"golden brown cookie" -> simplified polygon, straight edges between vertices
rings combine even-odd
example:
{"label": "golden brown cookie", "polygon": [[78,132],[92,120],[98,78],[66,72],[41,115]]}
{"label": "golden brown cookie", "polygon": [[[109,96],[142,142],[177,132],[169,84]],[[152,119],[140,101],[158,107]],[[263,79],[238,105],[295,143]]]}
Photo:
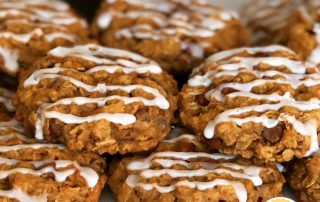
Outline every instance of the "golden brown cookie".
{"label": "golden brown cookie", "polygon": [[176,105],[177,88],[176,83],[170,75],[163,71],[157,63],[139,55],[123,50],[108,48],[92,44],[88,44],[69,48],[58,47],[50,51],[47,57],[37,62],[34,69],[24,71],[21,75],[20,84],[17,94],[17,119],[21,120],[26,128],[30,131],[36,131],[35,138],[63,142],[71,150],[93,151],[101,154],[105,153],[114,154],[118,152],[122,154],[141,151],[146,151],[154,147],[169,133]]}
{"label": "golden brown cookie", "polygon": [[88,201],[97,202],[106,181],[104,174],[104,170],[106,166],[105,160],[97,155],[92,153],[81,152],[75,152],[68,150],[62,144],[51,144],[37,141],[22,135],[23,129],[14,119],[7,122],[0,122],[0,201],[12,202],[16,201],[49,202],[61,201],[62,202],[76,201],[83,202]]}
{"label": "golden brown cookie", "polygon": [[280,162],[289,161],[295,157],[301,158],[310,155],[319,149],[317,132],[320,126],[320,119],[319,115],[320,109],[319,93],[320,87],[320,74],[318,69],[300,60],[298,56],[286,47],[274,46],[242,48],[225,51],[212,55],[198,68],[193,73],[181,91],[179,104],[181,121],[191,129],[211,148],[226,154],[235,154],[247,158],[255,157],[267,161],[276,161]]}
{"label": "golden brown cookie", "polygon": [[297,159],[289,163],[288,166],[287,179],[289,184],[294,191],[297,201],[305,202],[314,201],[320,201],[318,186],[319,188],[320,182],[319,176],[320,174],[320,168],[319,166],[320,162],[320,158],[319,151],[310,157],[305,158],[301,159]]}
{"label": "golden brown cookie", "polygon": [[247,43],[249,35],[247,30],[240,23],[237,14],[219,8],[199,0],[184,1],[166,0],[149,0],[145,1],[127,0],[118,0],[112,1],[104,0],[92,25],[92,32],[95,37],[99,39],[101,43],[108,46],[130,50],[138,53],[155,60],[166,70],[170,73],[177,75],[189,73],[191,69],[201,63],[205,57],[218,51],[241,46]]}
{"label": "golden brown cookie", "polygon": [[320,26],[317,22],[320,18],[319,11],[320,5],[318,1],[308,0],[285,0],[273,1],[264,0],[260,1],[250,1],[243,9],[243,15],[248,27],[252,29],[253,35],[253,44],[282,44],[287,46],[293,50],[307,61],[315,65],[319,65],[320,61],[318,56],[320,43]]}
{"label": "golden brown cookie", "polygon": [[34,61],[44,56],[51,49],[58,46],[70,46],[75,44],[82,43],[87,40],[86,22],[74,14],[74,13],[65,2],[57,0],[52,0],[48,1],[42,0],[37,1],[31,0],[9,0],[9,1],[0,1],[0,21],[1,25],[0,32],[0,70],[5,73],[11,76],[17,76],[20,68],[29,68]]}
{"label": "golden brown cookie", "polygon": [[167,151],[163,152],[156,152],[146,157],[137,156],[124,158],[111,163],[108,178],[110,187],[117,201],[127,202],[130,201],[144,201],[153,202],[158,201],[162,202],[175,201],[212,201],[216,202],[221,201],[229,201],[250,202],[263,201],[281,195],[282,187],[285,181],[284,178],[277,168],[271,164],[255,164],[251,161],[227,155],[196,152],[180,152]]}

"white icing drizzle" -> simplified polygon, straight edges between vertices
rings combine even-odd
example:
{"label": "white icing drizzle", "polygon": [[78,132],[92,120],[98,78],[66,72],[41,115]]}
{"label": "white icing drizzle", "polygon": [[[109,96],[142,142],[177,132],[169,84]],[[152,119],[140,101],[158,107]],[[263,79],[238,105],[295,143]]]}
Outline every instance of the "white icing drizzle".
{"label": "white icing drizzle", "polygon": [[319,65],[320,63],[319,55],[320,53],[320,25],[319,23],[315,23],[313,29],[313,31],[315,34],[317,45],[317,47],[313,49],[311,53],[310,54],[310,55],[307,59],[309,62],[315,65]]}
{"label": "white icing drizzle", "polygon": [[76,38],[76,36],[69,34],[61,32],[55,32],[48,34],[44,34],[42,30],[43,29],[37,28],[32,31],[28,33],[22,34],[17,34],[10,32],[0,32],[0,38],[12,38],[15,40],[25,44],[26,43],[28,43],[32,38],[34,36],[42,37],[43,36],[46,41],[51,42],[58,38],[61,38],[68,41],[75,42]]}
{"label": "white icing drizzle", "polygon": [[[146,8],[144,9],[131,9],[127,11],[117,11],[113,9],[109,9],[99,15],[97,21],[97,27],[103,30],[108,29],[114,20],[128,18],[134,21],[138,21],[140,19],[147,19],[157,26],[152,26],[148,24],[133,23],[133,25],[125,27],[117,31],[114,35],[120,40],[123,38],[133,38],[142,39],[161,40],[173,36],[176,41],[181,42],[181,51],[188,51],[193,57],[202,58],[205,56],[204,51],[204,46],[200,43],[191,43],[190,40],[186,40],[185,38],[192,38],[196,37],[205,38],[213,37],[215,35],[216,31],[224,28],[227,21],[228,22],[239,17],[233,12],[223,10],[201,1],[164,1],[150,0],[141,2],[134,0],[126,0],[125,2],[131,5]],[[107,0],[107,4],[111,4],[115,2]]]}
{"label": "white icing drizzle", "polygon": [[[9,165],[14,167],[7,170],[0,170],[0,179],[4,179],[15,173],[28,174],[40,176],[48,173],[52,174],[56,177],[54,179],[59,183],[65,182],[67,178],[73,174],[78,171],[80,176],[84,179],[89,187],[92,188],[98,184],[99,176],[92,168],[80,166],[76,161],[66,160],[54,160],[32,161],[28,161],[17,159],[9,159],[4,157],[0,157],[0,164],[4,164]],[[31,149],[52,148],[56,148],[62,150],[66,148],[62,145],[58,144],[35,143],[31,143],[36,141],[24,136],[19,133],[8,133],[0,136],[0,141],[5,141],[13,138],[17,138],[25,142],[31,144],[20,144],[7,146],[5,145],[0,147],[0,152],[3,153],[25,149]],[[37,196],[33,196],[28,194],[24,192],[19,188],[13,188],[10,190],[0,190],[0,197],[14,198],[20,201],[27,201],[38,202],[47,201],[47,192]],[[33,165],[35,168],[32,169],[28,168],[19,167],[19,162],[27,162]],[[0,122],[3,126],[5,125],[8,127],[15,124],[9,124],[4,122]],[[15,121],[10,121],[12,123]]]}
{"label": "white icing drizzle", "polygon": [[52,118],[57,119],[67,124],[81,124],[86,122],[91,123],[89,122],[94,122],[100,120],[105,120],[116,124],[127,125],[134,123],[136,121],[136,117],[135,116],[130,114],[114,113],[100,113],[95,115],[83,117],[76,116],[71,114],[66,114],[54,111],[47,111],[45,112],[41,112],[41,118],[39,118],[36,122],[36,132],[35,137],[40,140],[44,139],[43,138],[43,128],[44,120],[45,118],[54,119]]}
{"label": "white icing drizzle", "polygon": [[293,51],[283,46],[277,45],[269,45],[271,46],[255,47],[250,48],[248,47],[240,48],[223,51],[219,52],[208,57],[206,61],[208,62],[219,61],[225,59],[226,59],[232,56],[243,52],[247,52],[248,54],[253,55],[261,52],[262,53],[268,53],[272,52],[281,51],[288,52],[293,54]]}
{"label": "white icing drizzle", "polygon": [[15,138],[17,138],[23,141],[28,143],[33,141],[33,139],[32,139],[20,134],[21,133],[9,133],[11,134],[1,135],[0,136],[0,141],[5,141]]}
{"label": "white icing drizzle", "polygon": [[13,188],[9,190],[0,190],[0,197],[5,197],[18,200],[18,201],[25,202],[47,202],[47,198],[48,194],[47,193],[43,193],[39,195],[33,196],[28,194],[19,188]]}
{"label": "white icing drizzle", "polygon": [[[227,174],[239,179],[246,179],[252,182],[254,186],[259,186],[263,183],[260,177],[260,167],[252,166],[244,166],[239,164],[227,162],[221,163],[215,163],[204,161],[191,161],[189,160],[197,158],[201,159],[206,158],[218,160],[219,159],[223,159],[228,160],[234,157],[220,154],[195,153],[181,152],[160,152],[158,153],[154,153],[148,157],[142,160],[136,160],[131,162],[127,165],[127,169],[135,172],[135,174],[129,175],[126,180],[126,185],[133,187],[141,187],[147,191],[154,189],[161,193],[168,193],[174,191],[179,186],[183,186],[201,191],[208,189],[211,189],[217,186],[232,186],[237,196],[239,201],[243,202],[247,200],[247,192],[244,184],[240,181],[231,181],[218,178],[211,181],[204,182],[194,181],[190,181],[185,178],[200,177],[210,173],[214,173],[219,175],[223,174]],[[161,176],[162,175],[168,175],[172,178],[183,178],[173,184],[162,186],[155,183],[147,183],[139,182],[141,178],[148,179]],[[187,168],[189,170],[176,170],[172,168],[175,165],[181,165]],[[152,170],[152,166],[153,162],[162,167],[161,169]],[[200,165],[201,169],[192,169],[194,165]]]}
{"label": "white icing drizzle", "polygon": [[[176,7],[172,2],[168,1],[150,0],[146,0],[142,2],[143,1],[137,0],[125,0],[125,2],[131,5],[132,5],[145,8],[147,9],[154,10],[166,13],[170,13]],[[114,0],[106,0],[106,2],[110,4],[114,3]]]}
{"label": "white icing drizzle", "polygon": [[[81,124],[81,123],[98,121],[103,119],[116,124],[127,125],[132,124],[136,122],[136,118],[133,114],[113,113],[104,113],[83,117],[76,116],[71,114],[65,114],[55,111],[50,111],[50,108],[59,105],[70,105],[74,104],[78,105],[82,105],[91,103],[96,104],[100,107],[104,106],[108,102],[114,100],[121,100],[126,105],[139,102],[146,106],[158,107],[165,110],[169,108],[169,101],[156,89],[148,86],[140,85],[106,85],[102,83],[94,85],[90,85],[83,82],[72,77],[62,75],[60,74],[66,71],[72,71],[77,72],[75,69],[57,68],[40,69],[32,73],[23,83],[25,89],[26,88],[32,85],[38,85],[42,79],[60,79],[68,81],[78,88],[82,88],[89,92],[97,92],[106,93],[110,91],[119,90],[131,93],[136,90],[141,90],[153,96],[153,98],[136,97],[120,96],[115,95],[106,97],[92,98],[83,97],[67,98],[59,100],[54,103],[43,104],[38,110],[38,118],[36,121],[36,139],[43,139],[43,125],[46,118],[55,118],[67,124]],[[102,71],[110,73],[120,70],[126,74],[134,72],[141,74],[148,72],[158,74],[162,72],[161,68],[156,63],[136,54],[126,51],[116,49],[106,48],[92,44],[81,46],[76,46],[72,48],[57,47],[48,53],[55,57],[68,57],[68,56],[80,58],[103,65],[94,67],[82,73],[85,74],[93,74]],[[115,58],[114,60],[103,58],[100,56],[109,56]]]}
{"label": "white icing drizzle", "polygon": [[19,68],[18,61],[18,57],[19,57],[17,52],[9,50],[9,49],[2,47],[0,47],[0,56],[2,57],[4,65],[7,71],[9,71],[11,73],[15,73],[17,72]]}
{"label": "white icing drizzle", "polygon": [[227,160],[235,158],[235,156],[233,155],[215,154],[211,154],[199,152],[158,152],[151,155],[147,158],[143,160],[131,162],[127,167],[128,170],[143,170],[147,169],[151,166],[152,162],[152,160],[158,158],[158,159],[163,158],[171,158],[173,157],[177,159],[186,160],[196,158],[206,158],[216,160],[224,159]]}
{"label": "white icing drizzle", "polygon": [[[93,62],[97,64],[110,65],[131,66],[135,68],[140,65],[144,66],[150,65],[149,69],[154,68],[156,72],[161,72],[161,69],[158,64],[153,61],[142,56],[128,51],[118,49],[110,48],[99,46],[95,44],[89,44],[76,46],[70,48],[62,47],[58,47],[48,52],[48,56],[49,55],[56,57],[75,57],[79,58]],[[118,58],[115,60],[110,60],[102,57],[104,56],[113,57]],[[129,60],[125,59],[128,58]]]}
{"label": "white icing drizzle", "polygon": [[195,135],[187,134],[184,134],[180,135],[177,137],[170,139],[166,139],[161,142],[170,143],[175,143],[181,140],[185,140],[183,139],[191,141],[197,140],[196,139]]}
{"label": "white icing drizzle", "polygon": [[0,87],[0,102],[3,103],[7,110],[11,112],[14,112],[16,108],[15,107],[14,105],[13,107],[12,101],[15,96],[15,93]]}
{"label": "white icing drizzle", "polygon": [[[273,31],[283,28],[287,25],[287,21],[293,12],[293,11],[297,10],[305,17],[303,10],[300,9],[303,7],[309,7],[307,1],[301,0],[294,0],[288,1],[284,0],[270,1],[266,0],[258,1],[251,0],[253,1],[249,1],[244,10],[245,22],[250,24],[253,28],[259,29],[264,29],[268,30]],[[305,19],[308,20],[308,18]]]}
{"label": "white icing drizzle", "polygon": [[7,152],[20,150],[25,149],[33,149],[50,148],[55,148],[62,149],[66,148],[62,145],[56,144],[48,144],[40,143],[37,143],[33,144],[24,144],[8,146],[1,146],[0,148],[0,152]]}
{"label": "white icing drizzle", "polygon": [[275,119],[269,118],[265,116],[251,116],[244,118],[232,118],[232,116],[238,115],[242,114],[246,112],[256,111],[261,113],[266,111],[271,110],[277,111],[286,106],[290,106],[298,109],[301,111],[307,111],[311,110],[320,109],[319,101],[318,99],[315,103],[314,100],[308,101],[299,101],[285,100],[285,99],[275,104],[268,104],[256,105],[227,110],[217,115],[214,120],[210,121],[207,125],[204,131],[205,137],[209,139],[213,138],[215,133],[215,129],[218,124],[226,122],[233,122],[240,126],[243,124],[250,122],[260,123],[267,128],[272,128],[276,126],[280,121],[285,121],[291,124],[294,129],[301,135],[311,137],[311,144],[309,149],[305,155],[308,156],[319,149],[317,138],[317,124],[313,119],[306,123],[304,123],[296,119],[295,117],[282,113]]}
{"label": "white icing drizzle", "polygon": [[11,2],[5,1],[1,1],[0,5],[4,7],[14,8],[19,9],[25,8],[27,6],[44,6],[51,8],[55,10],[61,11],[65,11],[69,9],[69,5],[66,3],[62,1],[56,0],[49,0],[51,1],[43,0],[25,0],[22,2],[17,1]]}
{"label": "white icing drizzle", "polygon": [[0,122],[0,131],[3,130],[8,129],[12,129],[17,131],[21,133],[24,132],[24,129],[20,123],[15,119],[11,119],[10,121],[4,122]]}
{"label": "white icing drizzle", "polygon": [[[46,160],[42,161],[27,161],[33,165],[39,170],[24,168],[15,168],[8,170],[0,170],[0,179],[3,179],[14,173],[19,173],[37,175],[41,175],[47,173],[51,173],[55,175],[55,180],[58,182],[64,182],[68,176],[72,175],[77,170],[79,170],[79,175],[83,177],[86,181],[89,187],[93,188],[97,183],[99,179],[99,176],[92,168],[80,166],[76,161],[64,160]],[[20,160],[14,159],[0,158],[0,164],[14,165],[21,161]],[[56,170],[58,169],[70,167],[71,166],[75,168],[70,168],[62,171]],[[54,164],[54,166],[51,165]]]}
{"label": "white icing drizzle", "polygon": [[[9,23],[17,23],[18,26],[21,22],[22,23],[28,26],[35,26],[36,28],[26,33],[16,33],[8,31],[4,31],[0,32],[0,38],[12,39],[24,44],[29,43],[32,39],[37,38],[43,39],[50,43],[59,38],[72,42],[76,42],[77,36],[75,35],[69,34],[65,27],[78,23],[83,24],[81,20],[68,11],[69,7],[68,5],[61,1],[52,1],[48,2],[43,0],[38,1],[36,0],[26,0],[28,1],[10,2],[0,2],[0,18],[3,18],[4,24]],[[4,47],[0,47],[0,54],[3,58],[5,71],[11,74],[16,74],[19,70],[19,63],[18,65],[19,55],[18,51],[11,50]],[[58,30],[64,30],[65,32],[60,31],[51,33],[45,33],[43,28],[51,27],[55,27],[59,26]]]}
{"label": "white icing drizzle", "polygon": [[[47,22],[54,25],[68,26],[73,24],[75,23],[79,23],[84,26],[86,25],[82,23],[80,19],[75,16],[67,11],[61,12],[63,11],[55,10],[54,8],[50,9],[42,9],[38,7],[32,7],[24,2],[20,2],[19,4],[16,3],[0,2],[0,7],[5,7],[0,9],[0,18],[4,18],[8,16],[20,16],[24,19],[31,21],[35,22],[33,21]],[[49,5],[46,2],[45,5]],[[44,5],[44,3],[41,4]]]}
{"label": "white icing drizzle", "polygon": [[[230,76],[234,77],[243,73],[248,73],[254,75],[256,79],[247,83],[229,82],[219,84],[211,89],[207,89],[205,95],[207,100],[215,100],[219,102],[224,103],[227,97],[234,99],[241,97],[251,98],[251,99],[268,101],[270,104],[262,104],[235,108],[227,110],[219,114],[212,120],[208,123],[204,131],[204,136],[209,139],[213,138],[215,134],[215,130],[218,125],[222,123],[232,122],[241,127],[244,124],[251,122],[260,124],[267,128],[273,128],[280,122],[285,122],[291,125],[296,132],[303,136],[309,136],[311,139],[310,147],[304,156],[308,156],[319,149],[317,138],[317,132],[318,124],[315,118],[311,118],[310,120],[303,122],[292,115],[282,112],[275,118],[270,118],[265,115],[250,115],[244,118],[236,118],[236,116],[251,112],[257,112],[263,114],[268,111],[278,111],[285,107],[292,107],[301,111],[320,110],[320,100],[316,98],[312,98],[307,101],[296,101],[288,91],[283,96],[277,93],[267,94],[256,94],[251,92],[253,88],[269,83],[290,85],[292,89],[298,89],[300,86],[311,87],[320,85],[320,75],[315,67],[316,73],[308,74],[307,71],[309,64],[293,60],[283,57],[239,57],[234,55],[244,52],[251,55],[258,53],[282,51],[292,53],[291,51],[281,46],[271,46],[259,48],[243,48],[226,51],[216,54],[208,58],[204,65],[200,66],[197,71],[213,62],[217,62],[217,68],[208,71],[204,74],[200,75],[195,72],[195,75],[188,80],[188,86],[195,87],[203,86],[208,88],[215,79],[225,76]],[[267,65],[277,70],[261,70],[257,67],[261,64]],[[222,93],[225,88],[230,88],[236,91],[225,95]],[[280,72],[285,69],[291,73]]]}
{"label": "white icing drizzle", "polygon": [[[73,174],[78,170],[79,171],[79,175],[83,177],[86,181],[89,187],[93,188],[97,183],[99,179],[99,175],[92,169],[88,167],[81,167],[77,162],[68,160],[46,160],[42,161],[27,161],[34,165],[37,169],[21,168],[13,168],[9,170],[0,170],[0,179],[3,179],[7,177],[12,174],[17,173],[37,175],[39,176],[43,174],[48,173],[54,174],[56,181],[60,183],[66,181],[67,177]],[[0,164],[15,165],[21,160],[13,159],[0,158]],[[58,169],[70,167],[70,166],[74,167],[63,170],[56,170]]]}

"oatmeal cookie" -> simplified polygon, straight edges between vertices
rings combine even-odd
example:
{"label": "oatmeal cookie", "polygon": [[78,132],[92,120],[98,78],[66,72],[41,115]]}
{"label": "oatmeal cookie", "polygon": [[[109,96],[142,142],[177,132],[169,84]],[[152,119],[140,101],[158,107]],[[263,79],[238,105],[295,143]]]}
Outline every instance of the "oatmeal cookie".
{"label": "oatmeal cookie", "polygon": [[177,201],[198,201],[196,202],[209,201],[215,202],[224,201],[229,201],[250,202],[263,201],[280,195],[285,179],[275,166],[271,164],[266,165],[262,164],[258,165],[249,160],[239,158],[231,155],[213,154],[197,152],[180,152],[167,151],[163,152],[155,152],[146,158],[137,156],[124,158],[116,161],[111,164],[108,176],[110,187],[117,201],[125,202],[134,201],[145,201],[152,202],[158,201],[162,202]]}
{"label": "oatmeal cookie", "polygon": [[181,1],[171,0],[149,0],[145,1],[127,0],[104,0],[98,13],[92,25],[92,32],[95,37],[99,39],[102,44],[112,47],[127,49],[138,53],[155,60],[166,70],[171,73],[177,75],[182,75],[190,72],[192,68],[201,63],[205,57],[218,51],[238,47],[244,45],[248,42],[249,32],[240,23],[237,14],[222,9],[211,5],[202,0]]}
{"label": "oatmeal cookie", "polygon": [[108,48],[92,44],[88,44],[69,48],[59,47],[54,49],[49,52],[47,57],[36,63],[34,68],[21,73],[20,83],[17,94],[17,119],[22,121],[27,130],[31,131],[35,130],[35,138],[40,139],[45,139],[49,141],[59,141],[66,144],[69,149],[74,150],[92,151],[101,154],[105,153],[114,154],[118,152],[122,154],[148,150],[156,146],[169,132],[176,106],[177,88],[176,83],[170,75],[163,71],[157,63],[139,55],[123,50]]}
{"label": "oatmeal cookie", "polygon": [[207,152],[208,150],[207,146],[206,145],[199,141],[195,135],[190,133],[191,132],[181,127],[176,127],[171,130],[169,134],[165,139],[161,141],[155,149],[156,152],[168,151],[187,152]]}
{"label": "oatmeal cookie", "polygon": [[82,43],[87,40],[86,22],[74,14],[73,12],[65,2],[57,0],[49,0],[51,1],[41,0],[37,1],[31,0],[10,0],[8,1],[0,1],[0,21],[1,25],[0,30],[0,70],[5,73],[11,76],[17,76],[20,68],[29,68],[34,61],[44,56],[51,49],[58,46],[70,46],[75,44]]}
{"label": "oatmeal cookie", "polygon": [[243,16],[245,16],[248,27],[252,28],[253,36],[253,44],[268,44],[273,43],[286,45],[306,60],[315,65],[320,65],[320,61],[318,56],[320,49],[320,24],[316,22],[320,20],[319,10],[320,6],[319,1],[307,0],[285,0],[273,1],[264,0],[260,1],[251,1],[244,7]]}
{"label": "oatmeal cookie", "polygon": [[320,173],[320,166],[319,168],[320,160],[320,153],[318,152],[311,156],[301,159],[297,159],[289,163],[287,175],[288,182],[291,187],[294,191],[297,201],[301,202],[318,201],[320,200],[319,192],[320,178],[319,179]]}
{"label": "oatmeal cookie", "polygon": [[0,121],[8,121],[14,114],[16,109],[14,105],[13,104],[13,99],[15,98],[15,94],[13,91],[5,89],[6,88],[0,87]]}
{"label": "oatmeal cookie", "polygon": [[68,150],[63,145],[40,142],[22,135],[23,129],[15,119],[7,122],[0,122],[0,201],[12,202],[16,201],[49,202],[53,202],[88,201],[97,202],[106,181],[104,171],[106,164],[104,159],[93,153],[75,152]]}
{"label": "oatmeal cookie", "polygon": [[319,149],[318,138],[318,133],[320,125],[320,102],[319,98],[320,82],[320,74],[318,69],[300,60],[294,52],[282,46],[275,45],[263,47],[242,48],[225,51],[212,55],[199,67],[193,73],[181,91],[179,104],[181,121],[191,129],[210,147],[226,154],[236,154],[246,158],[254,157],[267,161],[276,161],[281,162],[288,161],[296,157],[300,158],[310,155]]}

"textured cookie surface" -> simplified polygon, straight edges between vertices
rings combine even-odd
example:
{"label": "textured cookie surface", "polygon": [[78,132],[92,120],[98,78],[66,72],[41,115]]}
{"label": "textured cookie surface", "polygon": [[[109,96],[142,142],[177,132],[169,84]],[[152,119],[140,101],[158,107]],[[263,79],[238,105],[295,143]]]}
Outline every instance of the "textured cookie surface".
{"label": "textured cookie surface", "polygon": [[0,33],[0,70],[3,72],[12,76],[16,76],[20,68],[29,68],[35,60],[45,56],[46,52],[55,47],[60,46],[70,46],[87,40],[86,23],[80,18],[76,16],[66,3],[58,0],[52,0],[48,1],[42,0],[37,1],[31,0],[26,0],[22,1],[16,0],[10,0],[8,1],[0,1],[0,20],[1,24]]}
{"label": "textured cookie surface", "polygon": [[287,179],[289,184],[294,191],[297,201],[305,202],[310,201],[320,201],[319,191],[320,177],[319,179],[320,171],[319,165],[320,161],[320,157],[319,153],[315,153],[313,156],[293,161],[288,164],[288,174],[287,172],[288,177]]}
{"label": "textured cookie surface", "polygon": [[91,201],[98,201],[100,193],[104,186],[106,179],[104,175],[104,171],[106,164],[104,159],[93,153],[75,152],[66,149],[63,145],[40,142],[22,135],[23,128],[15,119],[8,121],[0,121],[0,200],[8,202],[21,201],[48,202]]}
{"label": "textured cookie surface", "polygon": [[171,73],[178,75],[189,73],[191,69],[200,63],[207,56],[215,52],[240,46],[245,44],[248,40],[248,31],[241,26],[236,14],[224,10],[210,5],[204,1],[194,0],[189,1],[161,0],[149,0],[145,1],[127,0],[118,0],[114,1],[104,0],[92,26],[92,32],[103,44],[108,46],[126,49],[133,51],[155,60],[166,70]]}
{"label": "textured cookie surface", "polygon": [[320,38],[320,26],[317,22],[320,18],[319,12],[320,6],[319,1],[307,0],[285,0],[273,1],[264,0],[260,1],[250,1],[243,9],[243,15],[246,20],[248,27],[252,29],[253,35],[253,43],[258,44],[268,44],[272,43],[285,45],[292,49],[302,57],[315,65],[319,65],[320,61],[317,56],[319,52]]}
{"label": "textured cookie surface", "polygon": [[28,71],[23,72],[17,95],[17,118],[23,122],[25,127],[31,131],[36,130],[35,138],[53,141],[57,140],[66,144],[72,150],[94,151],[100,154],[105,153],[113,154],[118,152],[123,154],[133,152],[149,150],[154,147],[168,134],[173,118],[173,113],[176,108],[176,101],[177,89],[175,81],[154,62],[139,55],[121,50],[102,47],[92,44],[67,48],[59,47],[50,51],[47,57],[35,64],[36,68]]}
{"label": "textured cookie surface", "polygon": [[282,174],[278,171],[276,167],[271,165],[256,165],[247,160],[239,159],[234,156],[196,152],[182,152],[167,151],[153,153],[146,158],[140,157],[125,158],[114,162],[111,165],[108,177],[110,186],[115,198],[119,201],[161,201],[165,202],[174,201],[235,201],[244,202],[265,201],[280,194],[284,181]]}
{"label": "textured cookie surface", "polygon": [[256,48],[243,48],[220,52],[208,58],[206,62],[194,71],[187,84],[183,87],[179,104],[181,118],[184,124],[195,132],[205,142],[213,149],[218,149],[221,153],[232,154],[237,154],[247,158],[255,157],[267,161],[289,161],[295,156],[299,158],[310,155],[319,149],[317,132],[319,128],[319,89],[320,85],[319,81],[320,75],[318,69],[303,62],[290,50],[281,46],[269,46]]}

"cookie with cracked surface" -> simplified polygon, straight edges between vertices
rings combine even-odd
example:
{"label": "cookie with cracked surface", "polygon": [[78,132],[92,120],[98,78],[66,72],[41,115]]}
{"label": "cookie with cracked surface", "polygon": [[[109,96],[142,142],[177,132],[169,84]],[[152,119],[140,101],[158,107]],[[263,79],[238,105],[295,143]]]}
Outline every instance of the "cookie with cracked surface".
{"label": "cookie with cracked surface", "polygon": [[320,173],[319,165],[320,161],[320,156],[319,151],[312,156],[301,159],[297,159],[289,163],[288,162],[287,171],[286,176],[287,174],[287,180],[290,186],[293,190],[296,197],[297,201],[305,202],[312,201],[318,201],[320,200],[318,188],[320,183],[319,175]]}
{"label": "cookie with cracked surface", "polygon": [[281,195],[282,187],[285,181],[284,178],[277,168],[271,164],[267,165],[257,165],[249,160],[243,159],[228,155],[203,153],[199,152],[180,152],[167,151],[163,152],[155,152],[146,158],[137,156],[124,158],[116,161],[111,164],[108,176],[110,187],[117,201],[127,202],[132,201],[210,201],[218,202],[219,201],[232,201],[247,202],[263,201]]}
{"label": "cookie with cracked surface", "polygon": [[181,121],[191,129],[211,148],[227,154],[236,154],[246,158],[254,157],[267,161],[276,161],[280,162],[289,161],[295,157],[301,158],[310,155],[319,149],[318,141],[319,117],[320,108],[319,104],[320,74],[318,69],[302,61],[293,51],[281,46],[266,46],[268,47],[243,48],[220,52],[209,57],[206,62],[196,69],[181,91],[179,104]]}
{"label": "cookie with cracked surface", "polygon": [[114,1],[104,0],[92,25],[92,32],[95,37],[99,39],[102,44],[112,47],[127,49],[138,53],[155,60],[166,70],[170,73],[177,75],[182,75],[190,73],[191,69],[203,61],[205,57],[218,51],[242,46],[247,43],[249,36],[249,32],[240,23],[237,14],[209,4],[202,0],[181,1],[169,0],[149,0],[145,1],[127,0],[118,0]]}
{"label": "cookie with cracked surface", "polygon": [[113,154],[118,153],[122,154],[149,150],[153,148],[169,133],[173,119],[173,114],[176,108],[176,102],[177,90],[176,83],[170,75],[163,71],[157,63],[139,55],[123,50],[108,48],[92,44],[88,44],[69,48],[58,47],[50,51],[47,57],[36,63],[34,69],[22,72],[20,83],[17,94],[17,119],[22,121],[24,126],[30,131],[36,130],[35,138],[63,142],[69,149],[74,150],[92,151],[101,154],[106,153]]}
{"label": "cookie with cracked surface", "polygon": [[320,48],[320,26],[317,22],[320,18],[319,12],[320,8],[320,5],[318,1],[308,0],[289,0],[271,1],[264,0],[260,1],[251,1],[243,8],[243,15],[248,27],[252,29],[253,35],[252,44],[282,44],[287,46],[293,50],[306,60],[315,65],[320,65],[320,61],[317,56]]}
{"label": "cookie with cracked surface", "polygon": [[97,202],[106,181],[104,170],[106,166],[105,160],[96,154],[83,152],[75,152],[68,150],[62,144],[51,144],[37,141],[34,139],[22,135],[23,129],[15,119],[5,122],[0,122],[0,193],[0,200],[8,202],[20,201],[47,202],[89,201]]}
{"label": "cookie with cracked surface", "polygon": [[87,41],[86,22],[75,14],[66,3],[58,0],[46,1],[42,0],[38,1],[30,0],[21,1],[13,0],[7,1],[0,1],[0,20],[1,24],[0,33],[0,70],[5,73],[11,76],[17,76],[21,68],[29,68],[33,62],[42,57],[51,49],[58,46],[70,46]]}

